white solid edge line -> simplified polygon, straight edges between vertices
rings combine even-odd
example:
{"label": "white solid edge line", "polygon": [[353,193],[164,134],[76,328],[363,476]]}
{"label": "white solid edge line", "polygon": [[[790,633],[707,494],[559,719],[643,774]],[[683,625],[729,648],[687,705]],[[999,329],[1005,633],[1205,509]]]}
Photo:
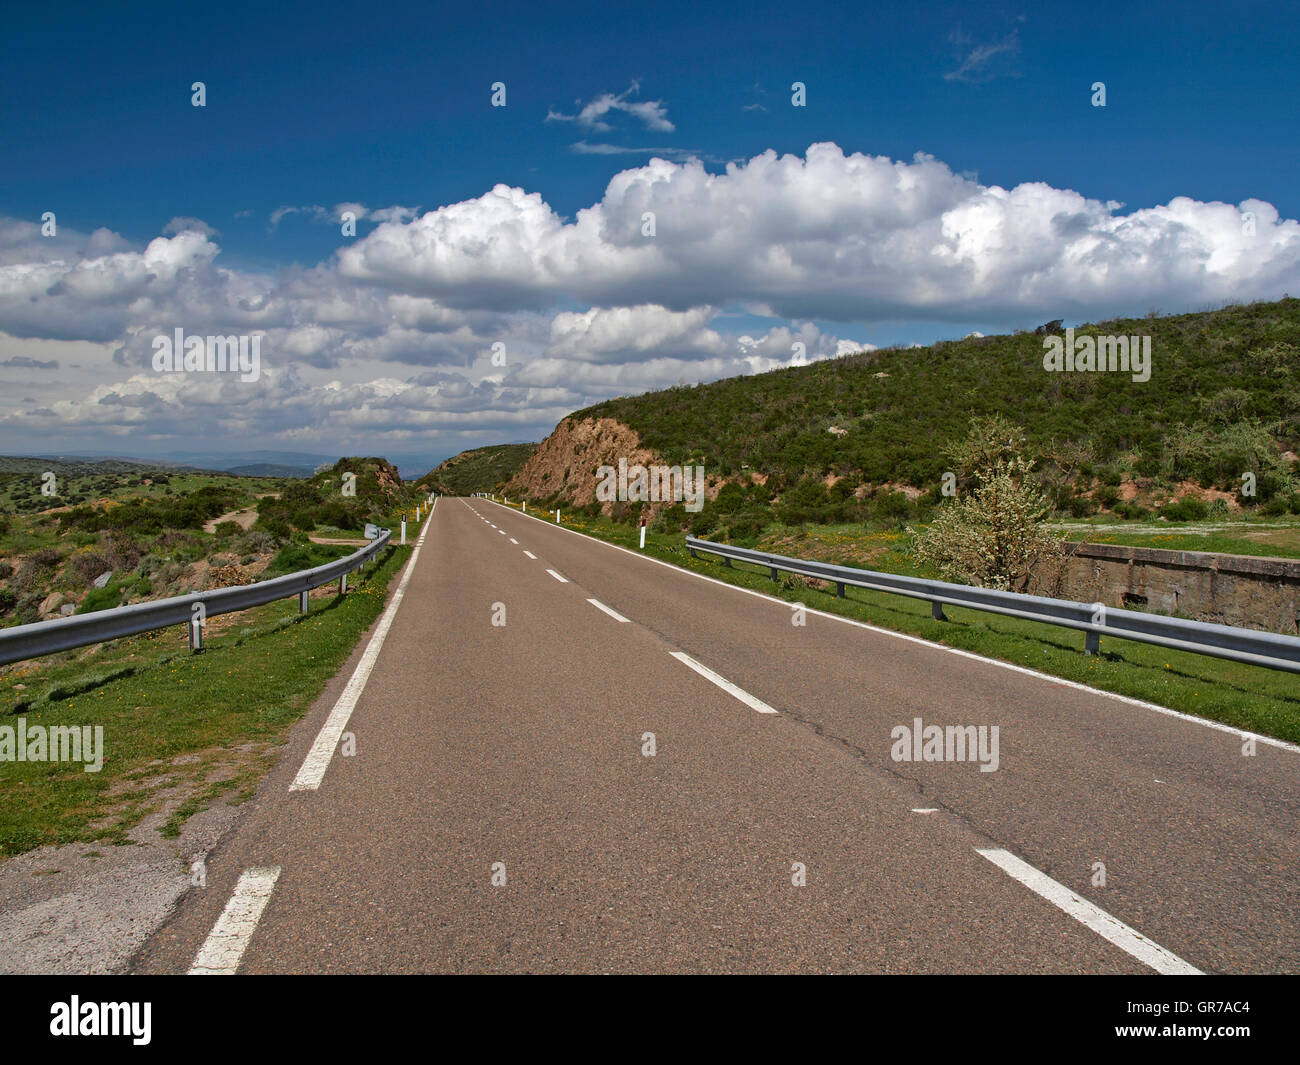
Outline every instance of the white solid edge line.
{"label": "white solid edge line", "polygon": [[562,583],[567,583],[569,582],[567,578],[563,576],[553,569],[547,569],[547,572],[558,581]]}
{"label": "white solid edge line", "polygon": [[629,619],[594,598],[589,598],[587,601],[591,604],[621,623],[629,623]]}
{"label": "white solid edge line", "polygon": [[792,601],[781,599],[756,590],[742,587],[646,555],[528,514],[523,516],[539,521],[549,528],[557,528],[644,561],[660,565],[686,575],[783,606],[788,610],[802,606],[806,613],[853,626],[1043,680],[1225,733],[1244,739],[1249,738],[1266,745],[1300,754],[1300,745],[1261,734],[1239,729],[1142,700],[1097,688],[1008,662],[991,658],[909,634],[873,625]]}
{"label": "white solid edge line", "polygon": [[[431,522],[426,520],[396,591],[371,639],[346,686],[323,725],[289,789],[293,791],[315,790],[319,788],[340,738],[365,687],[405,593]],[[430,513],[430,519],[436,508],[436,501]]]}
{"label": "white solid edge line", "polygon": [[243,955],[259,922],[281,872],[281,866],[250,868],[241,874],[231,897],[188,971],[188,975],[235,975]]}
{"label": "white solid edge line", "polygon": [[675,650],[671,655],[758,713],[767,714],[778,714],[774,708],[740,688],[684,653]]}
{"label": "white solid edge line", "polygon": [[975,848],[977,852],[1019,882],[1134,958],[1163,975],[1204,975],[1201,971],[1105,911],[1096,906],[1006,850],[998,848]]}
{"label": "white solid edge line", "polygon": [[524,554],[531,559],[536,560],[537,556],[527,550],[524,550]]}

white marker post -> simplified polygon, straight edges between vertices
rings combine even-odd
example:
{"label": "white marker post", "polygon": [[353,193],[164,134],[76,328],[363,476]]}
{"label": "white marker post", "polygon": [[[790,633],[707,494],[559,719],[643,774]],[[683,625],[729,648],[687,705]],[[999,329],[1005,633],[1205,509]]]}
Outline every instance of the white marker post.
{"label": "white marker post", "polygon": [[560,510],[558,507],[556,510],[556,523],[560,525]]}
{"label": "white marker post", "polygon": [[526,514],[526,506],[527,508],[526,500],[524,500],[522,504],[522,512]]}
{"label": "white marker post", "polygon": [[646,521],[643,516],[640,523],[640,549],[644,550],[645,545],[646,527]]}
{"label": "white marker post", "polygon": [[406,521],[404,517],[401,521],[401,545],[406,545]]}

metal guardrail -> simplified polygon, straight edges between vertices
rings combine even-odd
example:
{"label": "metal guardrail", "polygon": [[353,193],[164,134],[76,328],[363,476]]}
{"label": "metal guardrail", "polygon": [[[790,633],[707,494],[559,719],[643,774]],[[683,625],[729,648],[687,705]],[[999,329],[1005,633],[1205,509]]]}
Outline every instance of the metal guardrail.
{"label": "metal guardrail", "polygon": [[693,557],[699,552],[721,556],[727,566],[734,559],[769,568],[772,580],[782,571],[834,582],[842,598],[846,585],[929,600],[935,620],[946,620],[942,607],[948,604],[1085,631],[1085,652],[1097,653],[1101,634],[1300,674],[1300,637],[1139,612],[1097,603],[1084,603],[891,574],[799,559],[687,537],[685,543]]}
{"label": "metal guardrail", "polygon": [[372,560],[391,539],[391,530],[383,530],[373,542],[349,556],[309,569],[254,584],[221,588],[29,624],[0,629],[0,665],[20,661],[99,642],[182,624],[189,626],[191,648],[201,650],[203,621],[208,617],[241,610],[298,595],[301,611],[306,613],[309,590],[337,579],[340,583],[340,593],[346,592],[347,575]]}

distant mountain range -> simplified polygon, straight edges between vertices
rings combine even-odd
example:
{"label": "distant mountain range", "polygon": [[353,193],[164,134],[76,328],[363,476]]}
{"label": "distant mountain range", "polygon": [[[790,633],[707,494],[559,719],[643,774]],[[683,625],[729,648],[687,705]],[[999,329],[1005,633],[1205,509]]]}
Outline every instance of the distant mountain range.
{"label": "distant mountain range", "polygon": [[[116,453],[82,452],[74,454],[45,454],[8,457],[71,463],[118,463],[156,469],[196,469],[223,472],[239,475],[308,478],[322,465],[333,465],[340,456],[284,451],[261,450],[242,452],[171,452],[165,457],[143,457]],[[430,469],[433,464],[428,457],[408,456],[382,456],[393,462],[404,480],[414,480]]]}

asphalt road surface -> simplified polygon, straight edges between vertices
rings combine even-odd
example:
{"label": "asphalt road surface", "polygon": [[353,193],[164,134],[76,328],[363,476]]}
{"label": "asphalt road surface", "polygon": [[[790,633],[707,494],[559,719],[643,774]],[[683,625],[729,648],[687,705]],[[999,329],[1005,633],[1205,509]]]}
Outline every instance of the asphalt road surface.
{"label": "asphalt road surface", "polygon": [[[131,963],[134,972],[649,972],[788,971],[1109,973],[1270,972],[1300,970],[1300,750],[1262,739],[1247,756],[1240,734],[1000,664],[808,611],[800,626],[791,605],[704,579],[480,499],[439,499],[392,605],[343,670],[293,733],[284,757],[195,887]],[[998,728],[997,760],[897,761],[896,730],[930,725]]]}

